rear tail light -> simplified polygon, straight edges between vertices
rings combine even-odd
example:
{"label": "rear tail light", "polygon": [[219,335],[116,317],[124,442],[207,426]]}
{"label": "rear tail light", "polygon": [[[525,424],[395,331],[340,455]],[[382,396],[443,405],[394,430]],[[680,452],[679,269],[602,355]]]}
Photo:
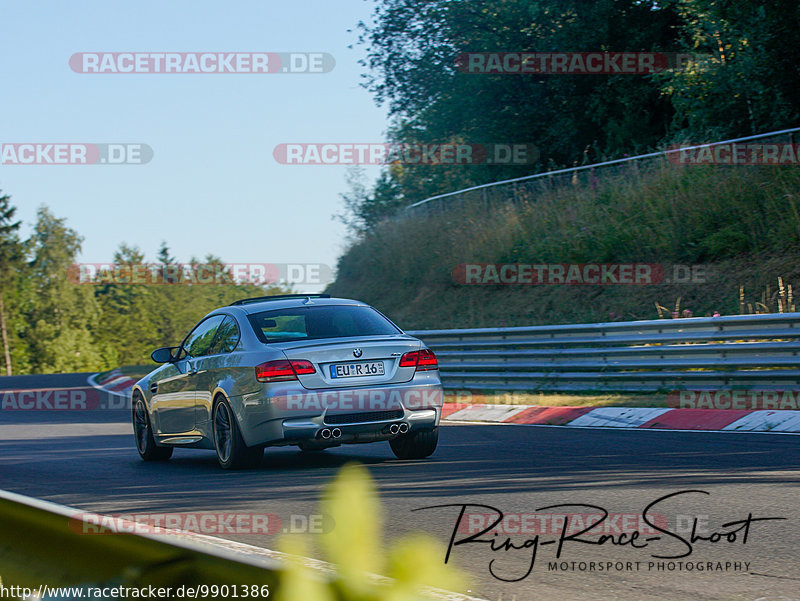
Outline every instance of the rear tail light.
{"label": "rear tail light", "polygon": [[289,360],[294,370],[297,375],[305,375],[314,374],[316,370],[312,363],[306,360]]}
{"label": "rear tail light", "polygon": [[421,349],[423,350],[407,352],[401,357],[399,365],[401,367],[415,367],[416,371],[437,370],[438,368],[438,363],[435,354],[429,349]]}
{"label": "rear tail light", "polygon": [[300,375],[314,374],[317,371],[311,362],[304,360],[274,360],[263,363],[255,367],[256,379],[261,382],[270,382],[294,380]]}

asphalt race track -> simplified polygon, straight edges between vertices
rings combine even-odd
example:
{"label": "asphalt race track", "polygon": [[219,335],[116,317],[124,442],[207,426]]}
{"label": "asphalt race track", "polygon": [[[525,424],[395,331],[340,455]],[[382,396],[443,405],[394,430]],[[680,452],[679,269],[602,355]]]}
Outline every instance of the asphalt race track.
{"label": "asphalt race track", "polygon": [[[135,450],[128,411],[98,410],[92,411],[0,411],[0,488],[88,510],[110,514],[199,511],[278,514],[284,529],[302,529],[315,511],[320,488],[349,460],[365,463],[378,484],[384,506],[386,541],[417,529],[431,533],[447,546],[462,504],[481,504],[504,511],[509,530],[492,544],[475,542],[454,546],[450,559],[473,575],[472,595],[492,600],[709,599],[774,601],[800,598],[800,468],[800,435],[591,429],[503,425],[448,425],[441,428],[439,449],[428,461],[396,461],[387,443],[342,447],[314,455],[291,448],[267,450],[261,469],[231,473],[218,469],[213,452],[177,450],[170,463],[142,463]],[[601,545],[566,539],[555,567],[559,533],[541,514],[597,514],[602,507],[611,514],[606,521],[633,519],[660,497],[686,490],[700,490],[665,499],[647,513],[674,535],[652,530],[626,545],[619,535]],[[82,386],[86,375],[0,378],[0,390]],[[234,534],[225,538],[274,549],[278,543],[275,534]],[[689,557],[656,560],[652,555],[675,556],[688,552],[691,526],[694,517],[699,519],[696,534],[719,541],[696,539]],[[509,581],[526,575],[538,533],[538,555],[529,575],[515,582],[504,582],[489,574],[490,561],[496,575]],[[544,507],[564,504],[596,505],[536,511]],[[744,523],[750,513],[754,519],[780,517],[786,520]],[[501,547],[508,534],[513,544],[523,549]],[[466,513],[489,513],[492,509],[467,508]],[[453,505],[442,509],[412,510],[433,505]],[[467,538],[466,530],[455,533],[455,541]],[[597,543],[598,535],[578,537]]]}

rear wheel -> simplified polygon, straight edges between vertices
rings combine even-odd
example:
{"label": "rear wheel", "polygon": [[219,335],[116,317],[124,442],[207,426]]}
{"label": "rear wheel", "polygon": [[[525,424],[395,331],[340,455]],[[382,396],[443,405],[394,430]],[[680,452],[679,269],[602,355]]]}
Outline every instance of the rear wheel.
{"label": "rear wheel", "polygon": [[243,439],[237,422],[230,406],[225,399],[219,398],[214,405],[213,416],[213,432],[214,442],[219,464],[224,469],[236,469],[256,466],[263,457],[263,447],[247,447]]}
{"label": "rear wheel", "polygon": [[136,394],[133,400],[134,404],[133,415],[133,426],[137,449],[142,459],[146,461],[164,461],[169,459],[172,455],[173,451],[173,447],[158,447],[155,442],[152,431],[149,415],[144,401],[140,395]]}
{"label": "rear wheel", "polygon": [[435,451],[438,441],[438,427],[428,431],[412,432],[399,436],[389,441],[392,450],[398,459],[421,459],[429,456]]}

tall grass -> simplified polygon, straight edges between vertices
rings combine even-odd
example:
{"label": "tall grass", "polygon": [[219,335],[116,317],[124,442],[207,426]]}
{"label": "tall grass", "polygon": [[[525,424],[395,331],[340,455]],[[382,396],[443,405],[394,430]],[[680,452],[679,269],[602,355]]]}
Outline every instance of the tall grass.
{"label": "tall grass", "polygon": [[[515,323],[579,321],[609,314],[631,317],[655,317],[653,308],[659,294],[677,292],[698,316],[701,310],[736,309],[739,284],[759,288],[781,276],[792,278],[785,264],[800,248],[800,169],[793,167],[747,167],[679,166],[663,161],[646,169],[626,168],[611,174],[591,174],[591,180],[558,186],[496,190],[490,202],[478,195],[471,200],[454,202],[433,213],[389,220],[353,244],[339,260],[337,279],[330,289],[333,293],[359,297],[390,310],[399,310],[415,327],[428,321],[414,315],[435,314],[452,325],[496,325],[499,319]],[[450,272],[460,263],[611,263],[714,264],[726,280],[724,288],[695,286],[687,291],[666,289],[612,290],[607,286],[536,286],[524,288],[455,286]],[[770,280],[746,279],[732,285],[739,267],[758,276],[770,262],[782,272],[764,273]],[[560,298],[574,304],[566,311],[558,307]],[[518,302],[528,303],[530,311],[519,311]],[[453,311],[460,311],[461,319],[454,319]]]}

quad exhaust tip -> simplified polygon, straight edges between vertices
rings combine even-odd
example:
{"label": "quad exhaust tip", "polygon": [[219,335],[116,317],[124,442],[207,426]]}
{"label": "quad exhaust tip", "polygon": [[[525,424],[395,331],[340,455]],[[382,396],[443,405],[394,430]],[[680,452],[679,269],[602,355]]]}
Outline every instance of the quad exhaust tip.
{"label": "quad exhaust tip", "polygon": [[[320,438],[324,440],[337,439],[342,436],[342,432],[340,428],[337,427],[332,429],[328,428],[323,428],[317,432],[317,438]],[[409,431],[409,425],[404,422],[390,424],[388,428],[389,433],[393,435],[404,434]]]}

